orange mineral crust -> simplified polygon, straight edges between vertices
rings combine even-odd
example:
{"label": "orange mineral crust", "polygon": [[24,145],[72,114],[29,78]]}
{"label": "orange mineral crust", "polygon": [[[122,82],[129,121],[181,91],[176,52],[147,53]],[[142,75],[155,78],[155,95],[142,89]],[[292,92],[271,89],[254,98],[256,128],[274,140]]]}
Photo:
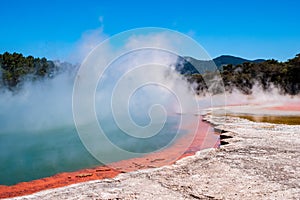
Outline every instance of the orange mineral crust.
{"label": "orange mineral crust", "polygon": [[272,110],[289,111],[300,111],[300,102],[294,102],[292,103],[291,103],[283,105],[270,107],[269,109]]}
{"label": "orange mineral crust", "polygon": [[[152,168],[158,167],[171,164],[176,160],[188,156],[195,154],[195,152],[208,147],[217,147],[219,143],[219,136],[213,133],[211,125],[201,120],[200,117],[200,124],[196,134],[189,134],[185,137],[180,138],[171,146],[161,151],[149,154],[143,157],[135,158],[124,160],[114,163],[109,166],[103,166],[71,172],[60,173],[53,176],[27,182],[24,182],[11,186],[0,185],[0,198],[15,197],[34,193],[42,190],[60,187],[82,182],[93,180],[96,180],[114,177],[121,173],[133,171],[141,169]],[[191,138],[187,137],[194,137],[190,145]]]}

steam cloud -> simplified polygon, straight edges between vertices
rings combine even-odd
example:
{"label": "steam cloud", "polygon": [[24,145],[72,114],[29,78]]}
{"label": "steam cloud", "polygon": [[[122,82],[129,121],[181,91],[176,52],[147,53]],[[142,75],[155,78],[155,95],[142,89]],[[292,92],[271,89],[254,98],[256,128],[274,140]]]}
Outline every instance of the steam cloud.
{"label": "steam cloud", "polygon": [[[72,106],[72,93],[75,79],[85,80],[92,77],[86,77],[82,74],[76,76],[78,67],[73,68],[67,68],[53,78],[39,81],[24,83],[22,89],[16,93],[7,90],[1,91],[0,106],[0,148],[1,152],[0,157],[1,163],[5,163],[15,167],[8,168],[2,165],[0,169],[0,184],[13,184],[19,181],[25,181],[50,175],[62,171],[67,171],[71,166],[75,169],[98,163],[87,155],[78,139],[73,119]],[[187,83],[173,68],[177,58],[174,54],[148,50],[132,52],[121,57],[113,63],[103,75],[96,90],[95,101],[99,122],[104,122],[113,117],[110,107],[111,92],[119,79],[125,74],[126,82],[131,79],[139,81],[152,77],[152,81],[161,83],[161,85],[152,85],[139,88],[132,94],[128,106],[132,120],[139,126],[144,126],[152,122],[159,124],[162,115],[161,110],[173,116],[180,112],[197,112],[193,109],[189,109],[190,105],[184,102],[188,102],[194,97]],[[117,49],[121,48],[124,50],[156,44],[157,47],[172,49],[173,45],[170,39],[166,33],[156,33],[142,36],[133,36],[121,47],[117,45]],[[78,45],[79,50],[74,55],[72,63],[81,62],[90,49],[97,45],[94,45],[108,36],[102,34],[102,28],[84,35]],[[119,140],[121,136],[113,133],[118,127],[106,126],[107,131],[112,133],[110,139],[118,145],[128,151],[147,152],[154,150],[149,143],[140,143],[136,140],[127,138]],[[135,72],[134,76],[130,75],[133,66],[138,66],[146,61],[154,64],[146,66],[145,70]],[[165,134],[166,139],[160,140],[154,149],[165,147],[174,136]],[[113,46],[107,46],[100,57],[109,58],[114,56]],[[125,89],[117,93],[116,105],[125,103],[122,97],[129,93]],[[170,117],[168,128],[178,125],[178,121]],[[182,97],[179,102],[171,91],[177,91]],[[97,75],[98,65],[95,65],[91,71],[92,76]],[[109,148],[102,146],[104,152],[109,152]],[[32,150],[38,153],[38,157],[34,157]],[[125,159],[116,155],[114,159]],[[185,110],[180,110],[183,103]],[[127,146],[132,142],[136,145]],[[157,108],[156,104],[162,105]],[[121,116],[126,113],[120,112]],[[88,118],[86,124],[90,123]],[[157,139],[150,141],[153,143]]]}

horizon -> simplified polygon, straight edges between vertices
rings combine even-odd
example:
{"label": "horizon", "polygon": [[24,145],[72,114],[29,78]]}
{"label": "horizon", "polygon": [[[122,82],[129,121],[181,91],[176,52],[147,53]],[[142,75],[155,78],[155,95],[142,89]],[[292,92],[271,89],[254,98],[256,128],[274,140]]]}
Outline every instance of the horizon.
{"label": "horizon", "polygon": [[299,54],[300,38],[300,28],[297,21],[300,17],[300,13],[296,11],[300,2],[269,1],[261,2],[257,0],[249,2],[241,2],[233,0],[224,2],[207,2],[189,1],[181,4],[153,1],[143,4],[137,1],[118,2],[118,7],[115,1],[106,2],[92,1],[88,4],[84,2],[61,1],[41,2],[33,0],[28,1],[3,2],[0,16],[4,19],[1,26],[6,27],[0,33],[0,53],[9,52],[21,53],[26,56],[31,55],[35,57],[45,57],[51,60],[72,61],[83,48],[87,48],[85,54],[100,42],[109,37],[127,30],[144,27],[161,27],[174,30],[188,35],[200,44],[212,58],[227,55],[244,58],[249,60],[262,59],[275,59],[281,61],[285,61]]}

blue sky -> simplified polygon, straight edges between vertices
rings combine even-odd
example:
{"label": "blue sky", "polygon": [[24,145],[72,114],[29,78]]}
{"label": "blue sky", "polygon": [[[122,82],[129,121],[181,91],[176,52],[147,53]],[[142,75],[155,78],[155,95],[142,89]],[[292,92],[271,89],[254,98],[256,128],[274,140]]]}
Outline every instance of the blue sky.
{"label": "blue sky", "polygon": [[171,1],[156,0],[146,1],[116,1],[112,0],[84,1],[59,0],[43,1],[32,0],[22,1],[10,1],[0,0],[1,13],[0,48],[0,53],[7,51],[12,52],[16,51],[26,55],[43,56],[52,59],[66,59],[74,47],[86,32],[103,28],[104,33],[109,36],[129,29],[141,27],[161,27],[176,30],[189,35],[202,45],[212,57],[227,54],[239,56],[251,59],[258,58],[274,58],[280,60],[285,60],[300,52],[300,1],[294,0],[289,1],[271,0],[260,1],[256,0],[248,1],[239,1],[229,0],[225,1],[209,0],[203,1],[199,0]]}

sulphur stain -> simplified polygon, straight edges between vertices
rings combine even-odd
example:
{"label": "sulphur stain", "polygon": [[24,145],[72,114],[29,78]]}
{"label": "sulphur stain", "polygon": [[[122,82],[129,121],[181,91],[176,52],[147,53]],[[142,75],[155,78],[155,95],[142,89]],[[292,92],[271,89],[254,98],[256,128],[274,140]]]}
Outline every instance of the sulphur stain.
{"label": "sulphur stain", "polygon": [[300,125],[300,116],[284,116],[258,115],[239,114],[226,114],[229,116],[235,117],[239,117],[245,119],[255,122],[261,122],[277,124],[297,125]]}

